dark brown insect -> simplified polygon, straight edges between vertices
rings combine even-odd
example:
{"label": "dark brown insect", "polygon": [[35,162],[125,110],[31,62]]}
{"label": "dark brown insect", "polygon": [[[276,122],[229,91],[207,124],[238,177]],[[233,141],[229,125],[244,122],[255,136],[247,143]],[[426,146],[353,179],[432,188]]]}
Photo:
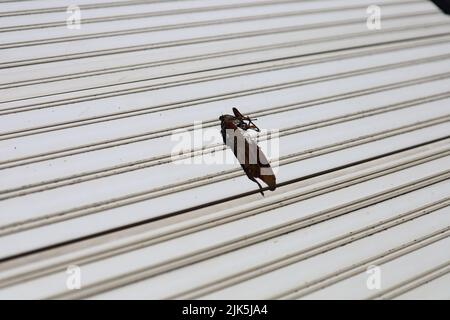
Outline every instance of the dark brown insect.
{"label": "dark brown insect", "polygon": [[251,129],[258,132],[261,130],[252,122],[255,120],[247,116],[243,116],[236,108],[232,108],[234,115],[223,115],[219,117],[221,124],[221,133],[225,144],[230,147],[241,165],[248,178],[258,184],[261,194],[264,195],[261,184],[255,179],[258,178],[265,182],[271,191],[275,190],[276,186],[276,178],[268,160],[255,141],[246,137],[243,132]]}

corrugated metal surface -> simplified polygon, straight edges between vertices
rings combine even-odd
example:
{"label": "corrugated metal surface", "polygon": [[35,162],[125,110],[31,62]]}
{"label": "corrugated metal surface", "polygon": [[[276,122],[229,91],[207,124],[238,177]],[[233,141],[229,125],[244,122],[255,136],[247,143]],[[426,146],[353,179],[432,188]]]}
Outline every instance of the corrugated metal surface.
{"label": "corrugated metal surface", "polygon": [[[450,298],[450,181],[450,19],[426,0],[272,1],[268,0],[106,1],[77,1],[82,13],[81,30],[66,28],[66,8],[72,1],[41,0],[0,3],[0,298],[351,298]],[[185,128],[194,138],[200,132],[194,122],[202,120],[206,141],[181,155],[199,160],[232,152],[222,145],[218,116],[230,112],[232,105],[257,118],[259,127],[279,129],[279,157],[276,191],[260,196],[256,185],[247,178],[237,164],[176,164],[171,155],[175,143],[171,135]],[[68,290],[66,268],[72,264],[81,267],[81,290]],[[369,30],[366,25],[368,5],[381,6],[381,30]],[[381,288],[369,289],[367,267],[375,265],[381,269]]]}

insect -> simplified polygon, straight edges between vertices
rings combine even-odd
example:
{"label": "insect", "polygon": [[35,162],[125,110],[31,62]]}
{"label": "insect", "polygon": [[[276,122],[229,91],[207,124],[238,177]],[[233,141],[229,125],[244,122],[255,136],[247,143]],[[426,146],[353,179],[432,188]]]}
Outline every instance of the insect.
{"label": "insect", "polygon": [[221,133],[225,144],[230,147],[236,157],[241,165],[248,178],[258,184],[261,194],[264,195],[261,184],[255,179],[258,178],[267,184],[271,191],[275,190],[276,186],[276,178],[268,160],[255,141],[247,137],[243,132],[250,129],[260,133],[260,129],[252,122],[255,120],[247,116],[243,116],[238,109],[233,107],[232,108],[234,115],[222,115],[218,118],[221,122]]}

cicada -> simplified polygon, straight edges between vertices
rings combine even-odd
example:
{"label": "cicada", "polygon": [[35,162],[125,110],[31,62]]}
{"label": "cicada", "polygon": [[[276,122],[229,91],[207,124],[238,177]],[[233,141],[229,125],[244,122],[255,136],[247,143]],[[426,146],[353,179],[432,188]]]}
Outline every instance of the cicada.
{"label": "cicada", "polygon": [[243,116],[238,110],[239,109],[232,107],[234,115],[222,115],[218,118],[221,122],[221,133],[225,144],[230,147],[240,164],[249,179],[258,184],[261,194],[264,195],[262,185],[255,179],[258,178],[266,183],[271,191],[275,190],[276,186],[276,178],[268,160],[255,141],[246,135],[244,131],[253,130],[260,133],[260,129],[252,122],[256,120],[247,116]]}

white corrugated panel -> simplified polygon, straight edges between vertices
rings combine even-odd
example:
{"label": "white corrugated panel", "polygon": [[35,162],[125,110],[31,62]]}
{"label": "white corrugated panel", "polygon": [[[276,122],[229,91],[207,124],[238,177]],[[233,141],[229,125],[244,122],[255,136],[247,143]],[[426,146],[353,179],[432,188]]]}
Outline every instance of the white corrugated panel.
{"label": "white corrugated panel", "polygon": [[[208,299],[450,299],[450,134],[450,21],[429,0],[321,0],[317,1],[225,0],[145,1],[131,0],[77,1],[81,14],[81,29],[66,27],[68,1],[41,0],[0,2],[0,298],[184,299],[189,298]],[[232,153],[221,143],[219,116],[231,112],[233,106],[254,117],[261,128],[279,130],[279,136],[260,135],[260,143],[276,170],[277,189],[262,196],[237,163],[210,163]],[[175,159],[192,159],[191,164],[174,161],[175,134],[182,130],[196,143]],[[381,29],[370,30],[366,25],[369,5],[381,7]],[[67,285],[67,268],[74,265],[81,271],[81,290],[72,290]],[[271,141],[279,144],[279,156],[263,143]],[[377,288],[369,286],[375,274],[380,276]]]}

